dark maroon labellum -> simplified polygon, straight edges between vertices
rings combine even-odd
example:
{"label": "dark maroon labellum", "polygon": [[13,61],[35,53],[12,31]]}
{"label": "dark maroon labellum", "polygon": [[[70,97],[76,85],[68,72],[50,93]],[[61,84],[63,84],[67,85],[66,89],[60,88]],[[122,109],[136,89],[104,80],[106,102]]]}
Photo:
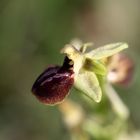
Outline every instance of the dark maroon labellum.
{"label": "dark maroon labellum", "polygon": [[48,68],[38,77],[33,86],[32,89],[33,94],[42,102],[46,104],[56,104],[62,101],[68,94],[68,93],[74,82],[74,74],[72,69],[69,68],[73,67],[69,65],[70,60],[69,62],[68,58],[65,58],[65,59],[64,63],[62,67],[58,66],[53,66]]}

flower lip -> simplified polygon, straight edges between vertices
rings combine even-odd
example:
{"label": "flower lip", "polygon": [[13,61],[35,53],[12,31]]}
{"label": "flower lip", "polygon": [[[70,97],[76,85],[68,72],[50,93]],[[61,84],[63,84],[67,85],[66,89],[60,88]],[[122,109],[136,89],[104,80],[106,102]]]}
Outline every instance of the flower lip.
{"label": "flower lip", "polygon": [[49,67],[41,74],[40,75],[36,80],[32,87],[32,92],[34,92],[34,91],[38,85],[40,85],[42,82],[43,81],[48,78],[53,76],[57,73],[60,68],[60,66],[51,66]]}
{"label": "flower lip", "polygon": [[52,66],[48,68],[38,77],[33,86],[32,89],[33,94],[43,103],[48,104],[56,104],[64,100],[64,99],[68,94],[68,93],[74,82],[74,73],[72,69],[72,65],[68,65],[68,62],[72,62],[67,58],[65,58],[64,63],[62,67],[60,66]]}

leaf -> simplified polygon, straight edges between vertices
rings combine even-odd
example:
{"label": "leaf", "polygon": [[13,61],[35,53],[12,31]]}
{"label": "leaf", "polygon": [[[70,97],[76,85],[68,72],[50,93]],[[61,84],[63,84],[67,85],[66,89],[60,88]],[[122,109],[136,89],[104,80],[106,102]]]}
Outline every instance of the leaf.
{"label": "leaf", "polygon": [[84,70],[81,72],[76,76],[75,77],[75,81],[74,86],[81,91],[86,95],[93,100],[97,101],[95,102],[99,102],[101,101],[102,93],[99,83],[99,82],[94,72]]}
{"label": "leaf", "polygon": [[100,47],[86,54],[87,57],[98,60],[103,58],[111,56],[123,50],[124,49],[128,48],[128,45],[125,43],[116,43],[112,44],[106,45],[102,47]]}
{"label": "leaf", "polygon": [[84,66],[85,69],[93,72],[96,74],[102,75],[106,75],[107,74],[107,70],[105,66],[102,62],[98,60],[94,60],[92,59],[86,58]]}

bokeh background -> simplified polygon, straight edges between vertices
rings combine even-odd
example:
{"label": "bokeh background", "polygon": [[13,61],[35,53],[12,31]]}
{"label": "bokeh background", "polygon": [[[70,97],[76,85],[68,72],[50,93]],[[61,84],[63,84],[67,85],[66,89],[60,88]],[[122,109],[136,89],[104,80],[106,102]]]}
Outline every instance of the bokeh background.
{"label": "bokeh background", "polygon": [[[0,140],[68,140],[72,139],[70,130],[68,129],[63,120],[63,115],[57,105],[52,107],[41,104],[32,94],[31,89],[32,85],[38,75],[50,64],[62,64],[64,56],[59,53],[60,49],[73,38],[79,38],[85,41],[93,41],[97,46],[109,43],[123,41],[129,43],[129,48],[126,52],[133,60],[135,64],[135,70],[132,84],[128,87],[121,87],[117,86],[114,88],[118,91],[119,95],[129,109],[131,113],[128,123],[131,123],[130,130],[133,130],[133,134],[127,137],[126,140],[129,140],[132,135],[139,135],[140,121],[140,109],[139,111],[140,103],[140,67],[139,63],[140,55],[140,10],[139,8],[140,4],[139,0],[79,0],[5,0],[1,0],[0,3]],[[91,113],[96,114],[96,109],[91,109],[92,103],[90,103],[90,107],[86,105],[84,99],[80,97],[82,96],[73,88],[70,95],[68,98],[76,102],[88,115],[88,111]],[[102,106],[101,112],[107,109]],[[138,136],[135,136],[137,140],[140,139]],[[96,139],[91,136],[89,139]],[[93,107],[98,106],[93,103]],[[81,139],[85,140],[83,135]]]}

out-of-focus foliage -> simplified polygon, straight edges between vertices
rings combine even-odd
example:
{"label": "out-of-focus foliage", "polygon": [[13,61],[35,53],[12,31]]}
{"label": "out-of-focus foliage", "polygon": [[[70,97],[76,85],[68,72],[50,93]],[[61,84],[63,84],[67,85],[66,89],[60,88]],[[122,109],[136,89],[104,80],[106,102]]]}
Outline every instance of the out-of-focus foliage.
{"label": "out-of-focus foliage", "polygon": [[[130,47],[126,52],[135,62],[136,69],[135,67],[134,79],[131,85],[125,88],[121,87],[115,87],[121,98],[129,108],[131,114],[129,120],[124,126],[128,129],[134,129],[132,135],[122,134],[127,140],[132,139],[133,135],[137,140],[138,134],[136,134],[140,126],[140,113],[139,109],[140,103],[139,101],[140,97],[139,85],[140,81],[140,67],[139,63],[140,39],[139,41],[140,29],[139,25],[140,23],[139,8],[140,2],[137,0],[126,0],[122,1],[104,0],[101,1],[97,0],[38,0],[1,0],[0,3],[0,139],[3,140],[47,140],[58,140],[56,139],[66,140],[71,139],[72,133],[66,126],[63,120],[63,116],[56,105],[55,107],[46,106],[38,102],[31,93],[31,88],[34,81],[38,74],[42,72],[47,65],[52,64],[61,64],[64,56],[59,54],[59,50],[74,37],[78,37],[84,40],[95,42],[95,45],[100,45],[107,44],[111,42],[116,42],[123,41],[128,43]],[[94,136],[96,138],[102,138],[109,135],[108,133],[116,135],[114,131],[106,132],[108,130],[112,130],[105,128],[101,136],[99,130],[103,130],[92,119],[88,118],[88,114],[95,116],[94,120],[98,120],[101,124],[107,119],[106,123],[111,124],[112,122],[112,115],[114,115],[109,108],[111,108],[108,100],[104,100],[101,104],[96,104],[79,97],[76,90],[71,90],[71,96],[72,100],[76,101],[85,112],[87,120],[87,123],[82,125],[88,128],[84,131],[78,131],[81,135],[82,138],[86,138]],[[122,124],[120,121],[116,120],[114,125],[117,127]],[[91,126],[91,122],[95,124]],[[129,125],[131,122],[131,128]]]}

